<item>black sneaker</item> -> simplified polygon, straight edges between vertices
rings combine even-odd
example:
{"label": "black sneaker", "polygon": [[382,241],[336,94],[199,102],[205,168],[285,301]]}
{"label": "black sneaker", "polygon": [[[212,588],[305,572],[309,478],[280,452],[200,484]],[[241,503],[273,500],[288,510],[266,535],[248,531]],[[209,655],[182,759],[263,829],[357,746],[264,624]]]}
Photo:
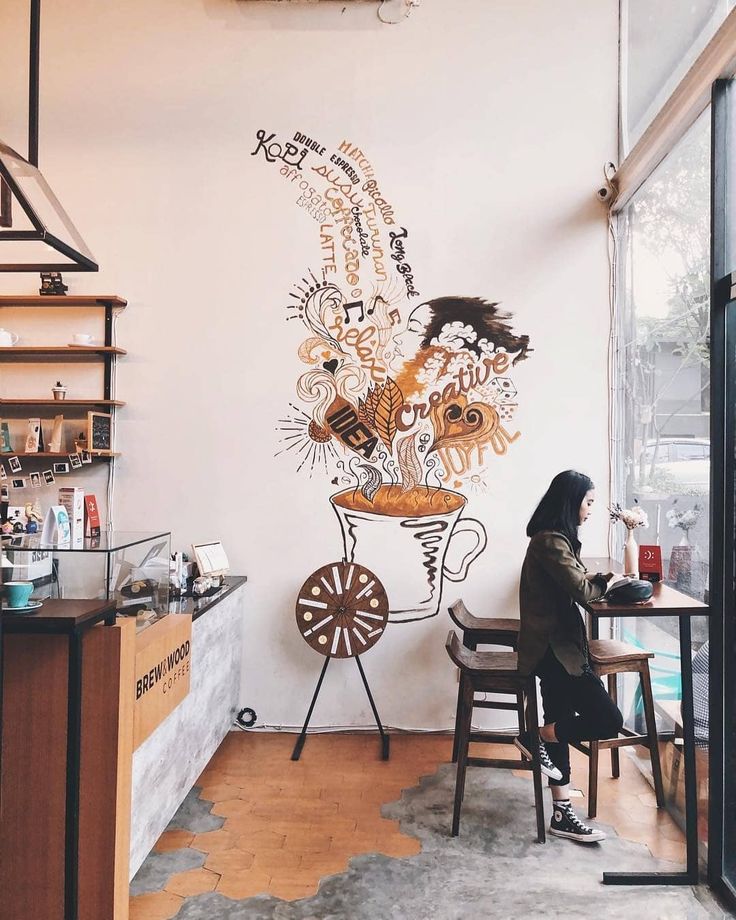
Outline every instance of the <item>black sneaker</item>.
{"label": "black sneaker", "polygon": [[[555,765],[551,759],[543,741],[540,739],[538,743],[541,772],[551,779],[558,781],[562,779],[562,773]],[[515,745],[528,760],[533,760],[533,743],[530,732],[522,732],[514,741]]]}
{"label": "black sneaker", "polygon": [[584,843],[593,843],[606,839],[606,834],[602,831],[584,824],[576,815],[569,801],[565,802],[553,802],[553,813],[549,829],[550,834]]}

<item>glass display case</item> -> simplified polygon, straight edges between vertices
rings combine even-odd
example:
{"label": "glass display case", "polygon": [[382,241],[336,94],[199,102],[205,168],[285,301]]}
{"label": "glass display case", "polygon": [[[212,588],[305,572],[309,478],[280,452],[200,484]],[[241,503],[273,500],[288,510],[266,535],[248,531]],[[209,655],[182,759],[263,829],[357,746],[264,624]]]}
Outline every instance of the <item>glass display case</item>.
{"label": "glass display case", "polygon": [[34,581],[32,601],[40,601],[52,597],[83,599],[114,599],[120,614],[139,614],[148,610],[158,614],[168,612],[169,594],[170,532],[104,532],[99,536],[85,539],[81,545],[74,546],[46,543],[38,534],[25,534],[12,536],[2,542],[2,581]]}

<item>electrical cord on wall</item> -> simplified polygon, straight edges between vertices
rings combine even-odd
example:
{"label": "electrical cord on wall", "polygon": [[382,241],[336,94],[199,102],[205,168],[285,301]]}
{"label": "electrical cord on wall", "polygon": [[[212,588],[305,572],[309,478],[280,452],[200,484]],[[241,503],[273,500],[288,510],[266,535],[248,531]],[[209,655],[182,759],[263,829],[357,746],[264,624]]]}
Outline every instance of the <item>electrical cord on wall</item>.
{"label": "electrical cord on wall", "polygon": [[[617,443],[615,414],[616,394],[616,359],[618,347],[618,339],[616,325],[617,274],[618,268],[617,233],[616,217],[612,209],[616,191],[614,183],[615,165],[609,161],[604,167],[604,175],[605,185],[598,190],[598,198],[608,204],[607,225],[607,250],[609,270],[609,329],[606,372],[607,392],[608,475],[608,502],[609,508],[616,500],[618,482],[614,483],[614,478],[618,479],[617,473],[616,450]],[[607,542],[609,557],[613,558],[616,550],[612,528],[609,523]]]}
{"label": "electrical cord on wall", "polygon": [[[414,8],[420,6],[421,0],[381,0],[381,4],[377,11],[377,15],[380,21],[385,24],[397,24],[407,19],[411,14]],[[403,14],[396,19],[388,19],[383,16],[383,11],[388,3],[403,9]]]}
{"label": "electrical cord on wall", "polygon": [[[114,531],[113,512],[116,461],[112,456],[108,465],[107,490],[107,525],[110,532]],[[117,412],[115,408],[111,406],[111,444],[114,450],[116,446],[116,424]],[[118,313],[113,310],[112,319],[111,341],[113,346],[117,344],[117,327]],[[115,366],[115,373],[111,373],[110,386],[110,398],[115,401],[117,389],[117,366]]]}
{"label": "electrical cord on wall", "polygon": [[[310,726],[306,734],[345,733],[376,733],[376,723],[368,725],[349,725],[337,726],[333,725],[319,726]],[[234,723],[239,729],[246,732],[265,733],[271,732],[276,733],[284,732],[292,734],[301,732],[302,725],[264,725],[244,727],[237,718]],[[451,737],[455,726],[444,729],[430,728],[426,729],[399,727],[384,724],[384,730],[399,734],[446,734]],[[513,733],[518,732],[518,725],[494,726],[493,731]],[[480,726],[473,726],[473,730],[481,730]]]}

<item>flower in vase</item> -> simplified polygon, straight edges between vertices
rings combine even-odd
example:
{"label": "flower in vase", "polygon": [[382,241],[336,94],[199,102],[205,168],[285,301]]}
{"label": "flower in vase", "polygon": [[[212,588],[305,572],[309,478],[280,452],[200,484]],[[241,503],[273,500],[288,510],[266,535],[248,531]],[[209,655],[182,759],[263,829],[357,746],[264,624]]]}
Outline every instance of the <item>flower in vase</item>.
{"label": "flower in vase", "polygon": [[684,510],[673,507],[666,512],[666,518],[670,528],[678,528],[684,531],[686,538],[690,530],[697,522],[702,512],[702,508],[699,504],[695,504],[692,509]]}
{"label": "flower in vase", "polygon": [[625,509],[619,503],[615,503],[609,510],[610,519],[614,522],[620,521],[623,522],[629,531],[633,530],[638,527],[649,527],[648,517],[645,511],[636,503],[632,509]]}

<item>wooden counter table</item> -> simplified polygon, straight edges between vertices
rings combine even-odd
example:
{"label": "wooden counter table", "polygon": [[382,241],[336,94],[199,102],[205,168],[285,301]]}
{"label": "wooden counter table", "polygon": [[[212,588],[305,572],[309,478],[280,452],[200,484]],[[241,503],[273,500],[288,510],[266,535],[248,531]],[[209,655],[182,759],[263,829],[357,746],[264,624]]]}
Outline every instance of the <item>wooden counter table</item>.
{"label": "wooden counter table", "polygon": [[[619,604],[602,601],[591,603],[592,635],[597,636],[597,618],[621,618],[677,616],[679,625],[680,661],[682,692],[682,714],[685,772],[685,802],[687,862],[685,871],[644,873],[624,872],[603,872],[603,883],[623,885],[656,884],[696,885],[698,881],[697,808],[692,666],[691,617],[710,615],[708,606],[659,581],[653,585],[653,596],[649,601],[637,604]],[[585,558],[584,562],[590,571],[616,571],[610,560],[595,560]]]}
{"label": "wooden counter table", "polygon": [[[117,839],[115,808],[105,807],[108,801],[126,808],[125,789],[129,798],[129,766],[127,778],[120,773],[119,764],[130,761],[130,751],[119,750],[126,734],[119,721],[125,716],[120,677],[124,667],[124,627],[115,627],[115,606],[109,601],[46,600],[38,610],[27,614],[2,613],[3,670],[2,675],[2,774],[0,778],[0,885],[3,920],[96,920],[114,915],[114,888],[121,898],[128,881],[119,873],[115,881],[116,850],[127,847],[127,840]],[[134,624],[129,624],[128,634],[134,649]]]}
{"label": "wooden counter table", "polygon": [[0,621],[2,640],[0,822],[0,919],[5,920],[128,920],[129,883],[233,724],[239,707],[244,577],[230,577],[213,596],[172,602],[168,612],[142,625],[133,617],[115,617],[115,602],[94,600],[44,600],[41,608],[29,614],[3,613]]}

